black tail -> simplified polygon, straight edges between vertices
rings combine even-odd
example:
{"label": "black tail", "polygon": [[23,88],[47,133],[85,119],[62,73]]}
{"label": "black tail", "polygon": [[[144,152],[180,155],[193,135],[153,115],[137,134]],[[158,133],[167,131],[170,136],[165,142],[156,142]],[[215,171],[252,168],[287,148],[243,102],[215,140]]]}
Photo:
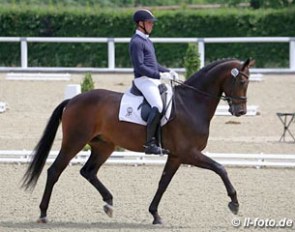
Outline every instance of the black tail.
{"label": "black tail", "polygon": [[25,174],[24,174],[22,187],[26,188],[24,189],[34,188],[42,171],[51,148],[58,129],[63,112],[64,108],[68,103],[69,99],[59,104],[55,109],[52,114],[45,129],[41,138],[34,150],[32,156],[33,154],[33,159],[30,164]]}

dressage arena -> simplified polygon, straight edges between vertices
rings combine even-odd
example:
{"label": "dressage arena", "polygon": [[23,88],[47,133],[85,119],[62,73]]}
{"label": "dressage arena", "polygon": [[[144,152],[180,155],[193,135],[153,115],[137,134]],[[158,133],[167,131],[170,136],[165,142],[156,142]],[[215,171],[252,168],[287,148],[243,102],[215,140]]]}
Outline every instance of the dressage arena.
{"label": "dressage arena", "polygon": [[[44,225],[35,223],[39,215],[38,207],[44,188],[47,165],[43,171],[35,190],[31,193],[20,188],[21,179],[26,169],[24,164],[8,164],[0,163],[0,232],[43,231],[161,231],[238,231],[232,224],[240,220],[242,231],[277,231],[279,228],[271,228],[275,222],[283,226],[286,221],[294,223],[291,229],[290,223],[278,231],[295,231],[295,168],[249,168],[227,167],[228,173],[238,193],[240,204],[240,213],[236,216],[232,215],[227,207],[229,200],[221,180],[214,172],[184,165],[179,169],[163,197],[159,207],[159,212],[165,224],[161,226],[152,226],[152,217],[147,210],[155,192],[164,165],[146,165],[140,166],[108,164],[102,167],[98,174],[102,181],[112,191],[114,198],[114,218],[109,218],[102,209],[104,203],[96,190],[79,175],[80,165],[72,165],[67,168],[55,186],[48,212],[49,223]],[[286,142],[278,142],[284,128],[276,115],[277,112],[295,112],[295,75],[281,75],[265,75],[261,81],[250,83],[248,91],[248,105],[258,105],[259,115],[236,118],[232,116],[215,116],[212,121],[209,141],[206,151],[214,153],[281,154],[295,154],[295,144],[287,134]],[[7,80],[4,72],[0,76],[0,101],[7,103],[8,108],[6,112],[0,114],[0,150],[32,150],[40,137],[52,111],[59,102],[63,100],[65,87],[70,84],[80,84],[83,75],[72,74],[69,81]],[[104,88],[120,91],[126,90],[131,83],[132,74],[100,74],[93,76],[96,88]],[[60,130],[52,150],[58,150],[62,138]],[[295,135],[295,122],[289,127]],[[243,227],[249,221],[254,223],[248,228]]]}

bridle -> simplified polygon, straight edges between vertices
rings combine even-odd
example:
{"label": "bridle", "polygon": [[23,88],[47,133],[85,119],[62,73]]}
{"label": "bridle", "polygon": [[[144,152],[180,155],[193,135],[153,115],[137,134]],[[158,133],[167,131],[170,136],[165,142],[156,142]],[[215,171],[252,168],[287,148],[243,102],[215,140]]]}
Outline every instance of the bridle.
{"label": "bridle", "polygon": [[237,101],[241,103],[246,103],[247,101],[247,97],[245,96],[233,96],[233,94],[236,84],[236,80],[237,80],[239,76],[243,76],[247,78],[248,82],[249,80],[249,76],[243,72],[238,70],[237,68],[233,68],[231,71],[231,74],[233,78],[232,87],[230,93],[231,93],[230,96],[220,95],[222,96],[216,96],[208,93],[197,88],[186,84],[182,81],[178,80],[174,80],[174,82],[180,85],[190,89],[198,93],[211,98],[215,98],[215,99],[227,101],[229,105],[232,105],[234,101]]}
{"label": "bridle", "polygon": [[247,97],[245,96],[233,96],[233,94],[236,84],[236,82],[239,76],[243,76],[246,77],[248,83],[249,79],[249,76],[243,72],[238,70],[237,68],[233,68],[231,71],[231,74],[233,78],[232,86],[230,96],[225,96],[226,100],[227,101],[229,105],[231,105],[233,104],[233,100],[237,101],[241,103],[246,103],[247,101]]}

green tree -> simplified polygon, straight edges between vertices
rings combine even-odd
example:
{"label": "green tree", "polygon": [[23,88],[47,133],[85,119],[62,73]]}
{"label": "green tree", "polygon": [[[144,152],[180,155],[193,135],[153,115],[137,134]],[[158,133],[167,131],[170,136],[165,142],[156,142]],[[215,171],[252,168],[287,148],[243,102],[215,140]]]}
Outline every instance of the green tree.
{"label": "green tree", "polygon": [[200,69],[200,56],[198,50],[198,48],[196,43],[189,43],[188,46],[184,59],[185,74],[185,78],[187,79]]}
{"label": "green tree", "polygon": [[91,90],[94,89],[94,83],[92,78],[91,73],[88,72],[84,77],[84,78],[81,84],[81,92],[83,93]]}

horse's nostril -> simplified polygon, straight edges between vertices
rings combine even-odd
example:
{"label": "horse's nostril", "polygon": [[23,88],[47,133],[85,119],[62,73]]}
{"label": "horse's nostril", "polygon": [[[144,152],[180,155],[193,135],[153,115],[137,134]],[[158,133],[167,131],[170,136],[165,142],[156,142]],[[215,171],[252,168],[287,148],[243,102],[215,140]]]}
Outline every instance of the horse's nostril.
{"label": "horse's nostril", "polygon": [[237,114],[237,116],[241,116],[246,114],[246,111],[242,110],[240,110]]}

